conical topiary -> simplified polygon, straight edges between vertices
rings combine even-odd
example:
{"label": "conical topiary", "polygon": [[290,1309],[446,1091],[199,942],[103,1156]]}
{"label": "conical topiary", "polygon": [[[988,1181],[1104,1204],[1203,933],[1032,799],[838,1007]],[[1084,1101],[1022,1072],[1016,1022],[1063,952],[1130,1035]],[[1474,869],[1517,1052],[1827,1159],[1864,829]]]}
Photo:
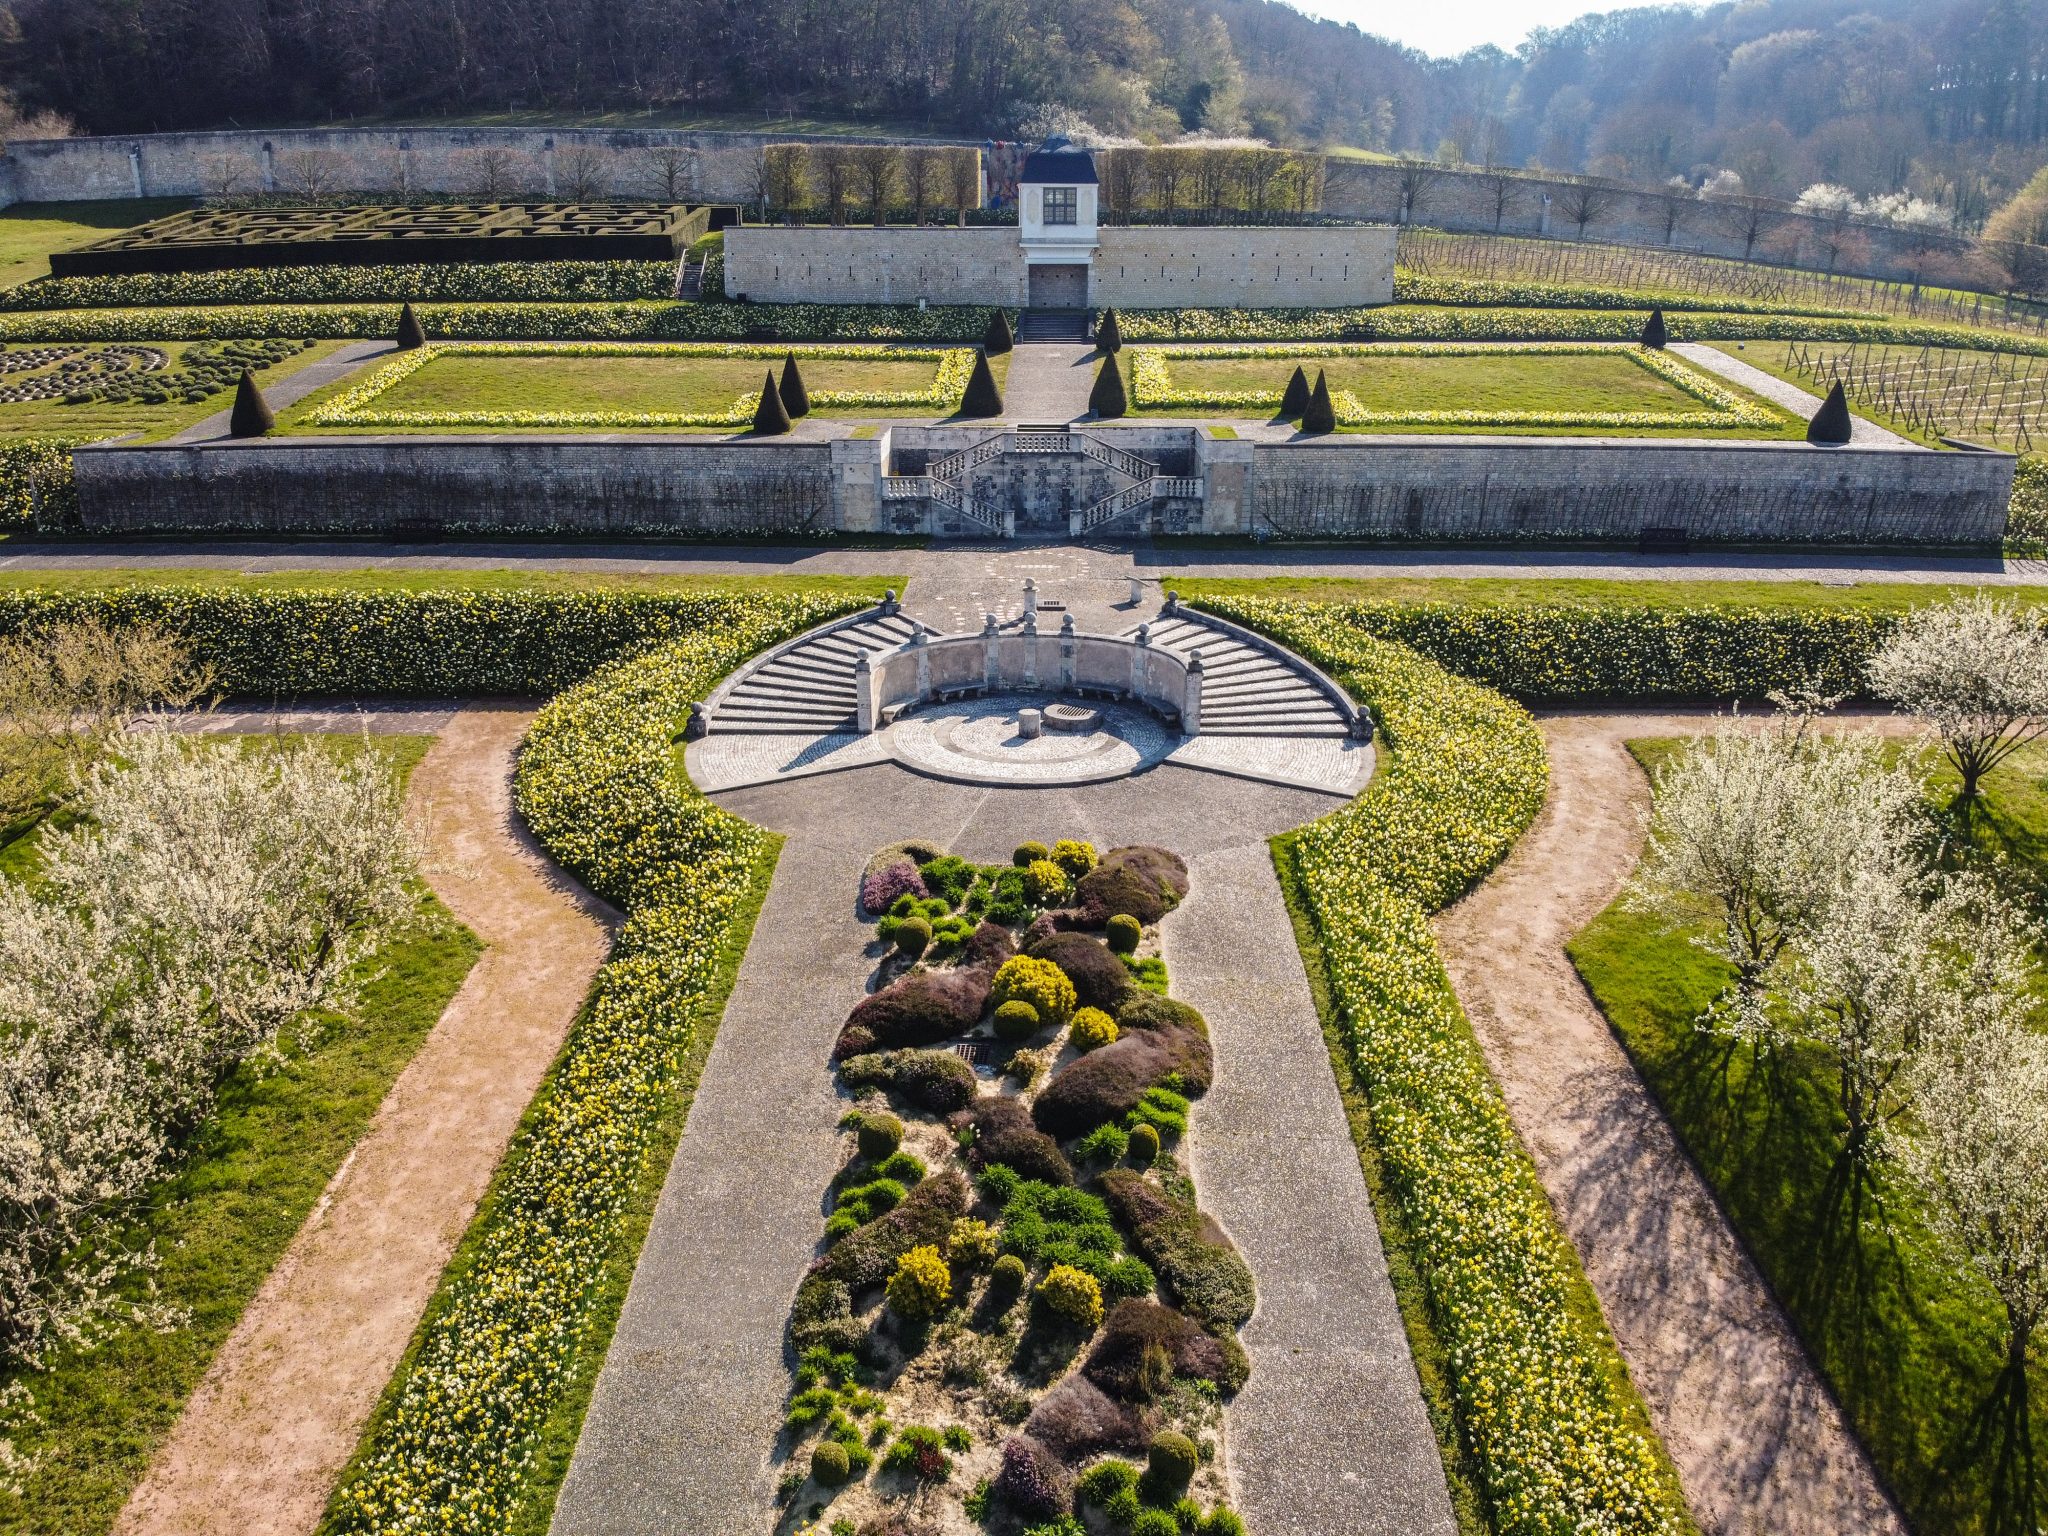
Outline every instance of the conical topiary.
{"label": "conical topiary", "polygon": [[417,349],[425,344],[427,338],[411,303],[407,302],[403,305],[399,319],[396,337],[397,346],[402,350]]}
{"label": "conical topiary", "polygon": [[988,418],[1002,416],[1005,407],[1002,395],[996,383],[985,352],[977,355],[973,371],[965,391],[959,413],[966,417]]}
{"label": "conical topiary", "polygon": [[1811,419],[1806,436],[1810,443],[1826,445],[1845,445],[1851,441],[1853,424],[1842,385],[1839,380],[1834,383],[1822,405]]}
{"label": "conical topiary", "polygon": [[811,409],[809,397],[798,368],[793,352],[786,353],[784,368],[779,387],[779,393],[788,416],[793,419],[808,415]]}
{"label": "conical topiary", "polygon": [[1641,336],[1641,345],[1647,349],[1660,350],[1664,349],[1668,340],[1668,331],[1661,307],[1654,307],[1643,329]]}
{"label": "conical topiary", "polygon": [[1089,403],[1092,412],[1098,419],[1116,419],[1125,415],[1128,408],[1128,399],[1117,358],[1113,355],[1105,357],[1092,388]]}
{"label": "conical topiary", "polygon": [[276,425],[274,415],[256,384],[250,371],[245,369],[240,377],[230,419],[229,436],[237,438],[250,438],[265,435]]}
{"label": "conical topiary", "polygon": [[1111,308],[1106,310],[1098,326],[1096,340],[1097,351],[1108,357],[1120,352],[1122,345],[1119,326],[1115,311]]}
{"label": "conical topiary", "polygon": [[1297,363],[1288,381],[1282,396],[1278,414],[1282,419],[1299,419],[1308,408],[1311,396],[1311,388],[1302,367]]}
{"label": "conical topiary", "polygon": [[792,429],[791,420],[778,390],[773,370],[769,369],[765,376],[764,387],[754,416],[752,430],[756,435],[780,435],[789,433]]}
{"label": "conical topiary", "polygon": [[1014,345],[1014,336],[1005,310],[997,308],[992,313],[985,331],[983,350],[987,355],[998,355],[1012,351]]}
{"label": "conical topiary", "polygon": [[1319,434],[1333,432],[1335,428],[1334,409],[1324,372],[1319,370],[1307,409],[1302,413],[1301,432]]}

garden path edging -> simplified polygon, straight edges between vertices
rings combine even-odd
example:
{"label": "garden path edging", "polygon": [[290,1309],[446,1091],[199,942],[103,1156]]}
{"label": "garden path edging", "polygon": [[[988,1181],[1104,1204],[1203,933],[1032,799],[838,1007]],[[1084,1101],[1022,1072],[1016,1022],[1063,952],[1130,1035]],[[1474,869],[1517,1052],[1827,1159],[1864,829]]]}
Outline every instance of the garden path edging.
{"label": "garden path edging", "polygon": [[1563,947],[1618,893],[1640,853],[1650,785],[1624,746],[1629,739],[1698,733],[1714,717],[1700,714],[1557,714],[1540,717],[1551,765],[1551,791],[1540,816],[1495,875],[1434,922],[1442,958],[1515,1121],[1672,1460],[1693,1513],[1707,1536],[1742,1536],[1764,1529],[1783,1536],[1906,1536],[1869,1460],[1708,1187],[1571,965]]}
{"label": "garden path edging", "polygon": [[528,705],[468,704],[449,721],[412,776],[409,805],[428,842],[426,875],[441,899],[487,946],[212,1364],[115,1524],[115,1536],[305,1536],[312,1531],[548,1066],[559,1050],[608,947],[609,908],[574,885],[545,859],[515,819],[510,792],[514,756],[533,713]]}

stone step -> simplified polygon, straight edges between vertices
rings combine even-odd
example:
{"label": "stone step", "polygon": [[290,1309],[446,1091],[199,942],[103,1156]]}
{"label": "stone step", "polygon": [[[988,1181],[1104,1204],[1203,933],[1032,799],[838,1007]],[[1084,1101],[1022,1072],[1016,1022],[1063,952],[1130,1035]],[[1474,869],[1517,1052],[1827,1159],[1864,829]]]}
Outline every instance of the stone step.
{"label": "stone step", "polygon": [[1204,686],[1203,698],[1205,708],[1228,705],[1241,706],[1260,704],[1298,704],[1306,706],[1328,707],[1328,701],[1319,691],[1291,680],[1277,680],[1256,685],[1240,685],[1224,688]]}
{"label": "stone step", "polygon": [[1205,720],[1201,729],[1204,736],[1345,739],[1349,734],[1346,728],[1340,724],[1265,727],[1236,725],[1212,725]]}
{"label": "stone step", "polygon": [[798,687],[779,684],[766,685],[751,679],[735,688],[729,698],[731,702],[768,703],[787,703],[835,708],[853,708],[857,700],[856,690],[850,686],[840,687]]}
{"label": "stone step", "polygon": [[793,656],[779,659],[764,666],[748,680],[757,678],[800,685],[818,684],[830,686],[851,686],[854,674],[853,666],[826,665],[805,656]]}
{"label": "stone step", "polygon": [[848,716],[823,722],[810,719],[783,721],[720,718],[715,724],[715,733],[721,735],[755,734],[774,735],[795,735],[854,734],[858,730],[855,716]]}

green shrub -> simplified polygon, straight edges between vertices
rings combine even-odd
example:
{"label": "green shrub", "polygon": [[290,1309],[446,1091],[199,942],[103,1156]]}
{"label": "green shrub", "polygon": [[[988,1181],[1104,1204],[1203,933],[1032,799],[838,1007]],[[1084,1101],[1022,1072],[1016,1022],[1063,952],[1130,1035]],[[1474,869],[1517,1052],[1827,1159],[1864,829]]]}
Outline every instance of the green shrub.
{"label": "green shrub", "polygon": [[1131,1522],[1131,1536],[1183,1536],[1180,1523],[1173,1514],[1166,1510],[1147,1507],[1139,1510]]}
{"label": "green shrub", "polygon": [[1139,1167],[1149,1167],[1160,1154],[1160,1137],[1157,1129],[1149,1123],[1140,1123],[1128,1132],[1128,1149],[1131,1160]]}
{"label": "green shrub", "polygon": [[991,999],[999,1008],[1006,1002],[1020,1000],[1030,1003],[1044,1026],[1059,1028],[1067,1023],[1077,1003],[1075,988],[1063,971],[1052,962],[1027,956],[1016,956],[1005,962],[995,974],[991,991]]}
{"label": "green shrub", "polygon": [[58,531],[77,526],[77,506],[71,450],[81,440],[65,438],[22,438],[0,444],[0,530],[13,525],[33,525],[42,530]]}
{"label": "green shrub", "polygon": [[1101,1286],[1093,1276],[1066,1264],[1055,1264],[1035,1290],[1035,1300],[1053,1315],[1068,1323],[1091,1331],[1100,1324],[1104,1313]]}
{"label": "green shrub", "polygon": [[1143,1258],[1157,1271],[1169,1295],[1196,1321],[1219,1332],[1240,1327],[1252,1315],[1256,1297],[1251,1271],[1227,1237],[1204,1220],[1195,1202],[1192,1186],[1169,1164],[1155,1183],[1132,1169],[1111,1168],[1099,1180],[1102,1198]]}
{"label": "green shrub", "polygon": [[1121,1160],[1131,1148],[1131,1136],[1123,1127],[1112,1122],[1099,1126],[1078,1142],[1075,1148],[1076,1157],[1083,1161],[1098,1161],[1113,1162]]}
{"label": "green shrub", "polygon": [[897,1208],[907,1196],[908,1191],[904,1183],[893,1178],[880,1178],[841,1190],[835,1201],[835,1216],[846,1215],[852,1218],[855,1225],[865,1224]]}
{"label": "green shrub", "polygon": [[1187,1487],[1200,1465],[1199,1451],[1194,1442],[1185,1435],[1174,1431],[1166,1431],[1155,1436],[1149,1449],[1147,1475],[1154,1487],[1161,1490],[1177,1492]]}
{"label": "green shrub", "polygon": [[675,277],[673,263],[656,261],[563,261],[539,262],[430,263],[315,267],[273,266],[181,273],[126,274],[86,277],[46,277],[0,293],[0,311],[20,311],[201,305],[342,304],[385,301],[506,302],[575,302],[672,299]]}
{"label": "green shrub", "polygon": [[909,917],[897,924],[893,936],[893,941],[897,949],[913,961],[922,956],[931,943],[933,935],[932,926],[922,917]]}
{"label": "green shrub", "polygon": [[989,1289],[990,1295],[1004,1305],[1011,1303],[1022,1293],[1027,1276],[1026,1267],[1021,1259],[1015,1255],[1006,1254],[997,1258],[991,1270]]}
{"label": "green shrub", "polygon": [[1218,1505],[1209,1514],[1200,1527],[1201,1536],[1248,1536],[1247,1528],[1242,1518],[1226,1506]]}
{"label": "green shrub", "polygon": [[965,860],[946,854],[921,865],[920,872],[928,890],[937,898],[945,901],[948,907],[956,907],[964,900],[978,873],[976,867]]}
{"label": "green shrub", "polygon": [[944,1257],[936,1246],[925,1245],[913,1248],[900,1257],[886,1287],[887,1302],[892,1310],[911,1322],[928,1321],[944,1310],[951,1297],[951,1272]]}
{"label": "green shrub", "polygon": [[948,1235],[947,1254],[952,1261],[973,1268],[982,1268],[997,1258],[998,1240],[996,1229],[986,1222],[971,1218],[961,1218],[955,1221]]}
{"label": "green shrub", "polygon": [[909,1473],[921,1482],[938,1483],[947,1481],[953,1469],[941,1432],[926,1426],[908,1426],[891,1445],[883,1460],[885,1469]]}
{"label": "green shrub", "polygon": [[1071,1023],[1069,1040],[1079,1051],[1086,1052],[1112,1043],[1117,1037],[1117,1026],[1109,1015],[1096,1008],[1086,1007],[1077,1010]]}
{"label": "green shrub", "polygon": [[1050,851],[1044,843],[1033,841],[1026,841],[1018,846],[1013,852],[1012,861],[1014,867],[1022,869],[1033,863],[1047,859],[1050,855]]}
{"label": "green shrub", "polygon": [[943,1115],[965,1107],[975,1094],[977,1085],[973,1068],[952,1051],[900,1050],[849,1057],[840,1064],[841,1075],[850,1087],[883,1086],[916,1108]]}
{"label": "green shrub", "polygon": [[1050,851],[1050,857],[1070,879],[1078,879],[1094,867],[1099,860],[1093,845],[1081,840],[1064,839],[1055,842]]}
{"label": "green shrub", "polygon": [[2007,537],[2012,543],[2028,547],[2040,553],[2048,553],[2048,455],[2035,454],[2023,457],[2018,461],[2010,504]]}
{"label": "green shrub", "polygon": [[822,1487],[838,1487],[848,1482],[850,1474],[850,1460],[846,1447],[835,1440],[822,1440],[813,1448],[810,1465],[812,1479]]}
{"label": "green shrub", "polygon": [[894,1154],[900,1145],[904,1134],[904,1123],[894,1115],[885,1113],[871,1113],[863,1116],[857,1128],[857,1142],[861,1156],[876,1163]]}
{"label": "green shrub", "polygon": [[912,1186],[922,1181],[926,1175],[927,1169],[921,1159],[906,1151],[898,1150],[881,1161],[874,1170],[879,1178],[895,1180],[906,1186]]}
{"label": "green shrub", "polygon": [[1112,1458],[1103,1461],[1090,1468],[1076,1480],[1076,1497],[1104,1507],[1119,1494],[1136,1490],[1139,1474],[1138,1469],[1127,1462]]}
{"label": "green shrub", "polygon": [[1020,999],[1012,999],[998,1005],[994,1014],[993,1025],[998,1038],[1013,1043],[1027,1039],[1041,1027],[1038,1010],[1031,1002]]}
{"label": "green shrub", "polygon": [[1182,1136],[1186,1133],[1189,1102],[1186,1097],[1163,1086],[1155,1084],[1145,1090],[1138,1103],[1127,1115],[1127,1124],[1133,1129],[1142,1124],[1152,1127],[1161,1138]]}
{"label": "green shrub", "polygon": [[1120,955],[1134,954],[1142,939],[1143,927],[1137,918],[1126,913],[1119,913],[1109,918],[1106,928],[1106,944],[1111,951]]}

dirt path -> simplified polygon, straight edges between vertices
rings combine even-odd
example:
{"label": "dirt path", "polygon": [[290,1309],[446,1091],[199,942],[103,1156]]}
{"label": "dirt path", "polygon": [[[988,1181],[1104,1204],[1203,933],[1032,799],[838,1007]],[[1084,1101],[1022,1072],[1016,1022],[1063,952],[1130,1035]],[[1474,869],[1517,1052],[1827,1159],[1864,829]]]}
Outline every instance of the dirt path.
{"label": "dirt path", "polygon": [[557,1052],[607,947],[606,909],[554,871],[516,825],[510,803],[511,760],[531,714],[524,706],[486,704],[463,708],[444,729],[411,778],[411,805],[426,829],[435,892],[488,946],[220,1352],[114,1527],[119,1536],[299,1536],[314,1530],[332,1490],[549,1062]]}
{"label": "dirt path", "polygon": [[1649,784],[1622,744],[1632,738],[1690,734],[1704,716],[1558,716],[1543,720],[1553,784],[1544,812],[1501,870],[1437,924],[1446,963],[1540,1173],[1679,1472],[1694,1513],[1708,1535],[1832,1536],[1905,1532],[1862,1450],[1705,1184],[1568,961],[1563,946],[1612,899],[1637,861]]}

